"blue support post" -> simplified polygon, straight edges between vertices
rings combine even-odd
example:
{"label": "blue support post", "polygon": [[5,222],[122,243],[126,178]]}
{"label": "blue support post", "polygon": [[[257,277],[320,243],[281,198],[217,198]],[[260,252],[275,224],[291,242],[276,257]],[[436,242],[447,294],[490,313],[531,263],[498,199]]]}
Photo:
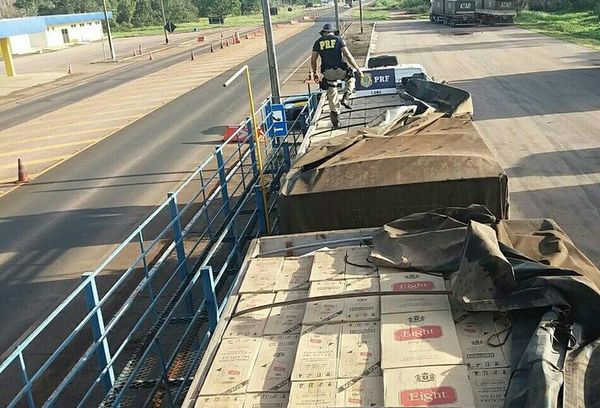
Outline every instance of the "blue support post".
{"label": "blue support post", "polygon": [[259,186],[255,186],[253,189],[256,205],[257,211],[257,215],[260,235],[264,235],[267,231],[266,224],[266,220],[267,214],[266,214],[262,195],[262,191]]}
{"label": "blue support post", "polygon": [[212,269],[209,265],[201,268],[201,278],[202,282],[205,301],[206,306],[209,320],[209,329],[212,333],[216,328],[219,318],[217,301],[215,291],[215,286]]}
{"label": "blue support post", "polygon": [[[81,278],[84,281],[91,277],[84,290],[85,299],[89,312],[99,304],[99,297],[95,277],[90,273],[84,273]],[[105,327],[103,317],[100,307],[91,318],[90,321],[94,341],[98,341],[105,333]],[[102,339],[102,345],[96,350],[96,354],[100,371],[104,370],[107,366],[109,361],[111,360],[111,356],[107,338]],[[115,377],[112,364],[107,371],[102,377],[102,381],[106,392],[109,392],[115,381]]]}
{"label": "blue support post", "polygon": [[[20,353],[19,354],[19,360],[21,371],[22,378],[25,386],[29,385],[29,377],[22,352]],[[31,387],[27,392],[27,404],[29,408],[35,408],[35,403],[33,398],[32,389]]]}
{"label": "blue support post", "polygon": [[175,220],[172,226],[179,270],[179,274],[182,281],[186,278],[188,273],[187,262],[184,245],[180,219],[177,219],[179,212],[177,200],[176,196],[171,192],[167,193],[169,201],[171,217],[171,220]]}
{"label": "blue support post", "polygon": [[220,149],[218,147],[215,151],[215,155],[217,160],[219,179],[220,186],[221,190],[221,195],[223,203],[224,212],[227,217],[231,213],[230,203],[227,185],[226,172],[224,166],[224,162],[223,155]]}

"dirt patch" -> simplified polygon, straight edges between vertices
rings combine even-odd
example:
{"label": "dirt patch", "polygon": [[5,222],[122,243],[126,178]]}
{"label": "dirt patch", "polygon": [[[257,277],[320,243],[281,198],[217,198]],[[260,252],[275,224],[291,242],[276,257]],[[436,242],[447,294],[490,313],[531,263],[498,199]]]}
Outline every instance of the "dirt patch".
{"label": "dirt patch", "polygon": [[345,38],[348,47],[359,65],[363,66],[370,46],[372,29],[373,29],[373,23],[366,23],[363,25],[364,29],[362,35],[360,31],[360,23],[353,23],[348,29],[346,33]]}

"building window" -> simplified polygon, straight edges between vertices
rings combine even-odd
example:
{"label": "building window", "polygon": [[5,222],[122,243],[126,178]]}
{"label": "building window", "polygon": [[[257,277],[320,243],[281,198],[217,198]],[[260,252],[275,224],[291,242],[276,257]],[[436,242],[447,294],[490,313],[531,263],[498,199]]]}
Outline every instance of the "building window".
{"label": "building window", "polygon": [[86,25],[82,23],[81,25],[80,23],[80,27],[84,27]]}
{"label": "building window", "polygon": [[76,28],[76,26],[77,25],[73,24],[72,23],[71,28]]}
{"label": "building window", "polygon": [[93,24],[90,22],[88,22],[88,25],[91,26]]}

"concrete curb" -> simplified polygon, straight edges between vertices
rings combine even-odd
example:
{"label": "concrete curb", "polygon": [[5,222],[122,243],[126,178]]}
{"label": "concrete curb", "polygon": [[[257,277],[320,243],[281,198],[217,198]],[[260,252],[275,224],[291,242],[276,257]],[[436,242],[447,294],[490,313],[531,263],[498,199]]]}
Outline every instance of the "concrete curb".
{"label": "concrete curb", "polygon": [[376,27],[377,22],[374,22],[371,34],[370,44],[365,59],[365,68],[368,68],[368,61],[370,57],[372,52],[374,52],[376,45],[377,40]]}

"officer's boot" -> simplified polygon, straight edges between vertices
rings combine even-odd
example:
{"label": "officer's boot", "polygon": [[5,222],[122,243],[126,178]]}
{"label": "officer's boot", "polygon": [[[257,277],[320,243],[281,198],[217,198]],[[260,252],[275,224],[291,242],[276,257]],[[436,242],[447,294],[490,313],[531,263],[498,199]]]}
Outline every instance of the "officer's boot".
{"label": "officer's boot", "polygon": [[340,126],[339,120],[339,116],[338,112],[332,111],[330,114],[330,118],[334,129],[338,129]]}

